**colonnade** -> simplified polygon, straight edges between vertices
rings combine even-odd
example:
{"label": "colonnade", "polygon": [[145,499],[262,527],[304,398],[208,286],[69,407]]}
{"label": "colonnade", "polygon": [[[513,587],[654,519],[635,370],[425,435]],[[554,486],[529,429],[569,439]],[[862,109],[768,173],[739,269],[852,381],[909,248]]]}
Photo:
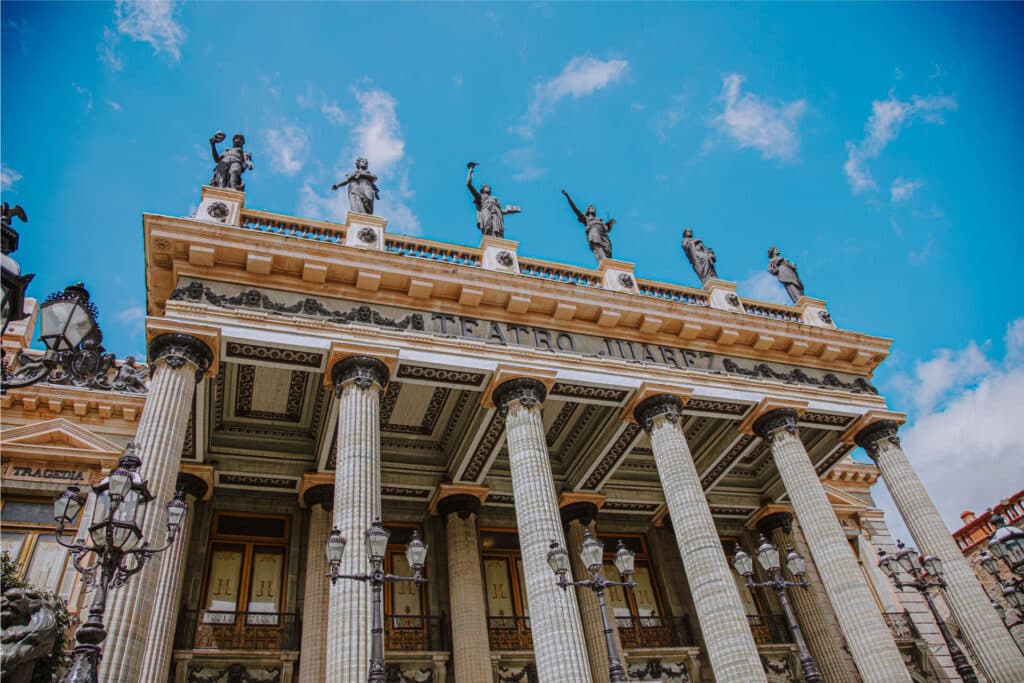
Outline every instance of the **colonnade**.
{"label": "colonnade", "polygon": [[[332,501],[317,496],[311,507],[300,680],[350,683],[366,679],[370,654],[370,593],[365,582],[340,581],[331,586],[324,576],[323,540],[332,525],[351,541],[361,538],[381,508],[379,399],[391,376],[386,362],[369,356],[348,356],[329,369],[338,400],[336,467]],[[547,390],[544,382],[525,373],[505,378],[488,393],[495,407],[504,414],[512,486],[537,670],[541,681],[586,683],[606,679],[606,656],[596,603],[557,586],[546,559],[552,540],[575,553],[584,528],[594,525],[594,510],[577,508],[563,517],[555,490],[541,413]],[[641,400],[629,414],[647,431],[711,669],[719,681],[766,681],[763,665],[682,428],[686,392],[664,393],[641,387]],[[860,678],[867,683],[911,682],[911,677],[870,592],[798,433],[796,411],[785,408],[764,412],[751,427],[767,441],[821,583]],[[939,555],[947,569],[949,606],[974,646],[979,665],[993,682],[1024,680],[1024,659],[1002,628],[979,587],[899,446],[894,423],[868,425],[856,438],[876,460],[921,552]],[[480,497],[457,491],[437,503],[445,522],[453,636],[458,644],[453,659],[456,682],[491,680],[492,674],[477,525]],[[169,494],[178,463],[197,372],[205,370],[206,354],[154,354],[154,377],[137,439],[149,455],[142,468],[158,498]],[[104,662],[104,680],[125,683],[138,680],[142,659],[152,659],[144,641],[155,593],[180,585],[183,562],[164,562],[165,571],[144,573],[119,592],[110,611],[111,637]],[[833,630],[813,618],[823,605],[796,601],[811,649],[819,657],[822,672],[839,671],[850,662],[835,650]],[[341,573],[365,572],[363,555],[354,546],[342,557]]]}

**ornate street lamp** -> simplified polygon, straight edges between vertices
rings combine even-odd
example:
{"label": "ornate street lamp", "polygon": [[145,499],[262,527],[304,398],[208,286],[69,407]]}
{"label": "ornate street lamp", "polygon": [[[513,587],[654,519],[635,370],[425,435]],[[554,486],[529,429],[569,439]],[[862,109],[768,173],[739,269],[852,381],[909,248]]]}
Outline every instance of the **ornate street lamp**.
{"label": "ornate street lamp", "polygon": [[335,526],[327,539],[325,549],[331,572],[327,576],[333,585],[338,579],[347,579],[371,583],[373,593],[373,618],[371,652],[368,683],[381,683],[385,682],[385,668],[383,640],[382,591],[384,583],[405,582],[426,583],[427,579],[422,576],[428,546],[422,542],[416,529],[412,533],[412,539],[406,549],[406,559],[414,573],[412,577],[403,577],[384,573],[383,566],[390,533],[387,529],[383,528],[380,518],[376,517],[371,526],[365,533],[366,552],[372,571],[366,574],[339,574],[340,566],[347,540]]}
{"label": "ornate street lamp", "polygon": [[583,581],[567,581],[567,575],[570,569],[570,559],[567,551],[555,540],[551,541],[547,558],[548,563],[558,580],[557,585],[565,590],[570,586],[580,586],[590,588],[597,596],[603,625],[609,664],[609,678],[613,683],[627,681],[624,665],[616,649],[612,628],[607,615],[604,591],[609,587],[636,588],[632,577],[635,569],[635,554],[623,545],[621,539],[618,544],[614,562],[622,581],[616,582],[605,579],[602,573],[604,550],[603,543],[590,535],[589,530],[584,529],[584,538],[579,551],[579,555],[591,578]]}
{"label": "ornate street lamp", "polygon": [[96,364],[100,361],[100,354],[94,349],[82,350],[85,345],[100,347],[101,334],[96,322],[97,310],[83,284],[78,282],[50,295],[40,306],[40,339],[47,346],[42,358],[36,359],[22,352],[19,357],[19,367],[13,375],[4,378],[3,389],[27,386],[43,380],[60,367],[70,367],[83,364],[74,362],[77,355],[95,356]]}
{"label": "ornate street lamp", "polygon": [[1007,629],[1013,634],[1024,626],[1024,581],[1018,580],[1004,580],[1000,573],[1000,563],[987,551],[983,551],[979,557],[979,563],[997,582],[1003,588],[1001,596],[1003,600],[1010,608],[1017,619],[1009,623],[1006,620],[1006,609],[1003,603],[993,600],[992,605],[996,610]]}
{"label": "ornate street lamp", "polygon": [[[902,541],[897,541],[897,552],[895,557],[888,555],[883,548],[879,550],[879,565],[883,571],[892,581],[897,589],[902,590],[907,586],[914,588],[923,595],[946,643],[956,670],[962,680],[968,683],[976,683],[978,679],[968,660],[952,635],[945,621],[937,610],[930,593],[930,589],[936,587],[943,589],[947,585],[942,577],[943,573],[941,560],[934,556],[921,557],[915,548],[903,545]],[[911,574],[912,580],[908,582],[901,579],[900,573]]]}
{"label": "ornate street lamp", "polygon": [[804,678],[809,683],[818,683],[822,680],[812,656],[805,642],[789,602],[786,592],[786,588],[798,586],[806,590],[810,587],[806,579],[806,564],[804,558],[791,547],[787,547],[786,565],[789,572],[798,581],[792,582],[782,578],[779,550],[762,534],[759,539],[759,545],[756,551],[758,561],[762,568],[769,573],[769,581],[755,583],[754,578],[753,558],[738,547],[733,562],[733,566],[739,574],[745,577],[747,588],[768,587],[775,591],[782,606],[788,626],[794,637]]}
{"label": "ornate street lamp", "polygon": [[992,557],[1003,561],[1009,569],[1019,576],[1024,577],[1024,531],[1012,525],[1007,525],[1005,517],[997,511],[991,514],[991,522],[996,528],[989,540],[988,551]]}
{"label": "ornate street lamp", "polygon": [[[135,444],[130,443],[114,469],[93,489],[96,499],[93,515],[88,531],[91,545],[81,542],[66,543],[63,539],[64,529],[77,518],[83,503],[78,487],[71,486],[54,501],[54,518],[57,524],[56,538],[59,544],[69,549],[75,569],[82,574],[84,584],[96,587],[87,620],[77,630],[71,663],[61,679],[62,683],[95,683],[101,652],[100,645],[106,638],[103,616],[109,589],[122,587],[131,576],[139,572],[151,557],[167,549],[175,540],[187,513],[183,492],[179,491],[167,505],[167,542],[162,548],[152,548],[144,538],[142,530],[149,502],[154,498],[148,488],[148,483],[137,471],[141,463]],[[95,553],[96,559],[92,565],[83,567],[82,560],[88,553]]]}
{"label": "ornate street lamp", "polygon": [[2,301],[0,301],[0,318],[2,318],[2,333],[6,333],[9,322],[23,320],[27,315],[24,310],[24,297],[27,287],[34,275],[22,275],[20,266],[11,254],[19,248],[19,233],[12,227],[11,218],[16,217],[27,223],[27,215],[21,206],[17,205],[12,209],[6,201],[0,205],[0,224],[2,224],[2,271]]}

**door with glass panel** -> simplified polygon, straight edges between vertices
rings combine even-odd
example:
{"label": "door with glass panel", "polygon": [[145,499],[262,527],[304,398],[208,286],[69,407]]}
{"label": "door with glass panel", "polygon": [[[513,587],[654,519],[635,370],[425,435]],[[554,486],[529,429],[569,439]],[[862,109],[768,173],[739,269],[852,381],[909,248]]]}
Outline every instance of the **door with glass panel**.
{"label": "door with glass panel", "polygon": [[490,641],[492,650],[532,650],[532,635],[530,629],[529,608],[525,586],[525,575],[520,554],[517,534],[510,530],[482,530],[481,536]]}
{"label": "door with glass panel", "polygon": [[612,587],[607,590],[606,598],[612,610],[624,647],[666,647],[679,644],[674,632],[673,622],[664,615],[659,593],[656,588],[645,538],[639,535],[598,534],[605,547],[604,566],[603,570],[605,578],[617,581],[621,580],[618,571],[614,565],[615,551],[620,540],[635,554],[635,572],[632,579],[636,585],[632,591],[620,587]]}
{"label": "door with glass panel", "polygon": [[[34,587],[66,597],[70,592],[74,579],[74,571],[68,571],[68,551],[56,542],[52,499],[36,499],[9,497],[0,501],[0,517],[4,521],[0,533],[0,545],[7,555],[19,565],[21,575]],[[75,534],[79,518],[69,527],[65,527],[68,537]]]}

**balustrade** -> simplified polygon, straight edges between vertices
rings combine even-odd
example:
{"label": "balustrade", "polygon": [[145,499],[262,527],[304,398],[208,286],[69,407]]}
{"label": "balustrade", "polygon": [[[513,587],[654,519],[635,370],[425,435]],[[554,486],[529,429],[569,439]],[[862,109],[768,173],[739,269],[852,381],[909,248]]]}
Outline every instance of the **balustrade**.
{"label": "balustrade", "polygon": [[226,611],[186,610],[181,613],[175,638],[174,649],[221,650],[299,650],[301,627],[297,613],[234,612]]}
{"label": "balustrade", "polygon": [[769,615],[747,615],[748,622],[756,645],[781,644],[792,642],[791,635],[784,616],[780,614],[773,614]]}
{"label": "balustrade", "polygon": [[892,633],[895,640],[899,643],[916,640],[921,638],[920,634],[910,616],[908,612],[884,612],[883,616]]}
{"label": "balustrade", "polygon": [[433,617],[384,614],[384,625],[385,650],[389,652],[451,651],[451,636],[450,625],[444,617]]}
{"label": "balustrade", "polygon": [[651,648],[684,647],[696,645],[696,640],[691,632],[688,620],[684,617],[679,618],[663,617],[616,617],[616,623],[623,648],[627,650],[638,648]]}
{"label": "balustrade", "polygon": [[243,209],[240,215],[242,228],[255,231],[289,236],[317,241],[333,243],[344,243],[345,235],[345,229],[342,225],[319,221],[301,220],[288,216],[273,214],[261,211]]}
{"label": "balustrade", "polygon": [[488,617],[488,624],[490,646],[492,650],[533,650],[533,643],[529,617]]}

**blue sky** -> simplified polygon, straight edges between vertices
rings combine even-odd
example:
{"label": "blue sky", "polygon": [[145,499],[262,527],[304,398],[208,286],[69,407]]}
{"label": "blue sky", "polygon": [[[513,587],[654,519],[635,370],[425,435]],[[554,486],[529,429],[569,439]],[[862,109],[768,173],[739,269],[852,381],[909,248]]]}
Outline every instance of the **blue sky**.
{"label": "blue sky", "polygon": [[[507,237],[520,241],[520,254],[592,266],[584,235],[558,192],[561,187],[619,221],[612,234],[616,257],[635,262],[640,276],[697,285],[678,245],[684,225],[717,251],[719,276],[739,282],[741,294],[783,301],[784,293],[764,272],[767,248],[776,243],[797,264],[808,294],[826,300],[839,326],[895,339],[893,354],[876,376],[895,408],[911,412],[916,432],[963,409],[997,420],[987,452],[949,451],[948,462],[934,452],[964,434],[962,423],[949,435],[932,426],[916,460],[951,524],[962,507],[983,508],[1024,485],[1020,438],[997,415],[994,396],[1024,397],[1024,299],[1016,276],[1022,247],[1020,47],[1021,6],[968,4],[669,5],[632,4],[26,3],[2,2],[2,134],[3,200],[24,205],[30,217],[17,258],[36,277],[29,292],[37,298],[81,278],[97,299],[107,347],[121,356],[142,350],[144,293],[141,212],[188,215],[212,169],[207,140],[217,130],[245,133],[257,169],[246,176],[248,206],[342,221],[346,198],[329,189],[362,153],[381,176],[378,212],[391,218],[390,230],[477,245],[473,208],[463,183],[467,160],[480,162],[476,177],[524,212],[506,220]],[[1012,468],[1012,481],[936,484],[952,461],[958,469],[986,463]]]}

